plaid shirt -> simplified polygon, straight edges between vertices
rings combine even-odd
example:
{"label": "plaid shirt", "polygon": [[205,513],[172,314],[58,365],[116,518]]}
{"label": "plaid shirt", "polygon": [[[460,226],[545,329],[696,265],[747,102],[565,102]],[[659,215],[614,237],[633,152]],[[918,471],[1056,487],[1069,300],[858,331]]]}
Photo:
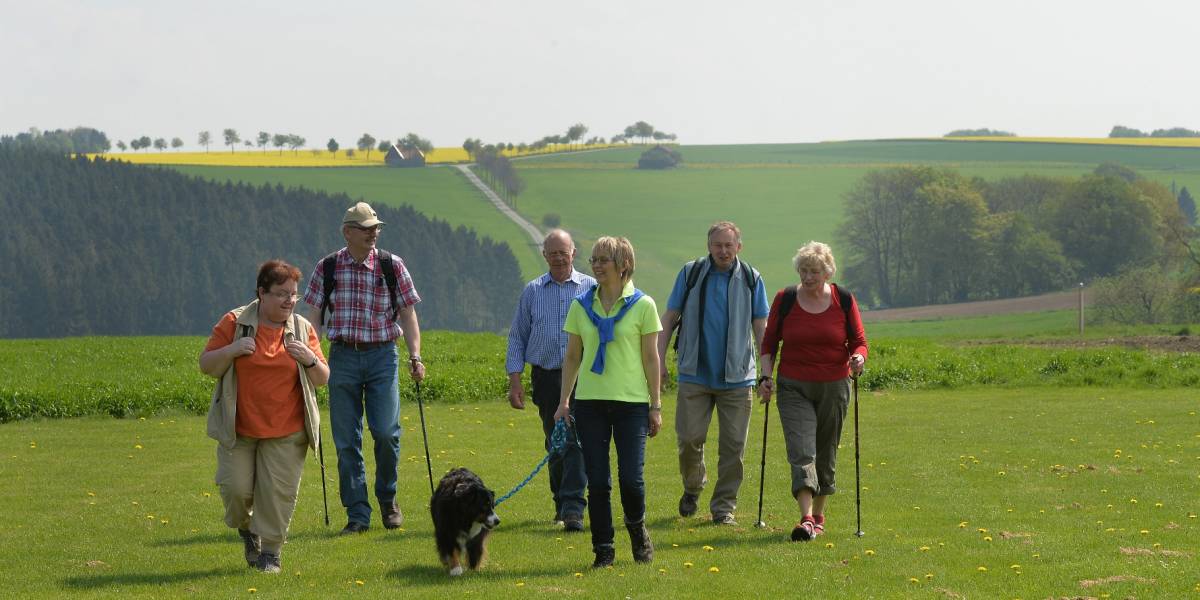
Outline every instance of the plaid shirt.
{"label": "plaid shirt", "polygon": [[[356,263],[345,247],[336,253],[335,279],[337,283],[330,300],[331,305],[327,313],[327,339],[363,343],[384,342],[394,340],[404,335],[400,324],[391,318],[391,304],[388,288],[377,258],[378,249],[373,249],[362,263]],[[396,274],[397,309],[402,309],[414,305],[420,301],[411,277],[399,256],[391,255]],[[309,280],[304,297],[305,303],[320,311],[324,296],[324,260],[318,262]]]}

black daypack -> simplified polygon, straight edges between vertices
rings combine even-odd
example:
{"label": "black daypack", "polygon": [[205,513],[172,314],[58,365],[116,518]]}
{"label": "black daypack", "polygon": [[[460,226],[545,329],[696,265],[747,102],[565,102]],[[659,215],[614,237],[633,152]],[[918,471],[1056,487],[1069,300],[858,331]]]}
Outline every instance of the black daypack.
{"label": "black daypack", "polygon": [[[389,292],[390,305],[392,320],[396,319],[398,315],[397,298],[397,279],[391,253],[378,250],[376,255]],[[336,270],[336,260],[337,252],[326,256],[323,260],[323,299],[321,307],[320,324],[325,327],[325,318],[333,292],[336,286],[335,274]]]}
{"label": "black daypack", "polygon": [[[785,289],[776,324],[776,338],[782,343],[782,332],[784,320],[796,302],[796,287],[792,285]],[[845,327],[847,344],[853,336],[850,314],[850,307],[852,300],[852,294],[839,285],[832,284],[838,296],[839,302],[845,317]]]}
{"label": "black daypack", "polygon": [[[688,272],[685,281],[685,288],[682,300],[680,304],[680,322],[677,326],[678,331],[682,329],[682,314],[691,291],[696,285],[701,270],[699,267],[701,262],[711,262],[711,256],[699,258],[692,262],[692,266]],[[738,259],[743,273],[743,278],[752,297],[758,281],[751,266],[747,263]],[[706,293],[702,288],[698,310],[699,318],[703,320],[706,301]],[[678,351],[679,339],[677,334],[674,341],[673,348]]]}

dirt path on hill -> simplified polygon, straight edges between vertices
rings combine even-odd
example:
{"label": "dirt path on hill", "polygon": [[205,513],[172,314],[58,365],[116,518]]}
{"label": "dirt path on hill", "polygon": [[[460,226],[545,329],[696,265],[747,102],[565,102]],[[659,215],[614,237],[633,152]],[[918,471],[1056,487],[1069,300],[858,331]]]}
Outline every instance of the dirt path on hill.
{"label": "dirt path on hill", "polygon": [[963,303],[864,311],[862,314],[864,322],[934,319],[1045,311],[1050,310],[1073,309],[1078,308],[1078,291],[1067,291],[1028,297]]}

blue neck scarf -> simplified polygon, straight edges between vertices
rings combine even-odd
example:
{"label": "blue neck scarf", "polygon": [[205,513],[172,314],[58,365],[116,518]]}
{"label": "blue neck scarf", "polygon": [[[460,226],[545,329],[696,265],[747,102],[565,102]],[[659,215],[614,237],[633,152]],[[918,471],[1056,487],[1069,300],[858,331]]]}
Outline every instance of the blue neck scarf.
{"label": "blue neck scarf", "polygon": [[614,317],[600,317],[592,308],[593,298],[598,285],[593,285],[575,298],[584,310],[589,319],[598,330],[599,334],[599,345],[590,371],[597,374],[603,374],[605,363],[606,344],[614,339],[615,325],[644,294],[641,290],[635,288],[632,295],[624,299],[624,303]]}

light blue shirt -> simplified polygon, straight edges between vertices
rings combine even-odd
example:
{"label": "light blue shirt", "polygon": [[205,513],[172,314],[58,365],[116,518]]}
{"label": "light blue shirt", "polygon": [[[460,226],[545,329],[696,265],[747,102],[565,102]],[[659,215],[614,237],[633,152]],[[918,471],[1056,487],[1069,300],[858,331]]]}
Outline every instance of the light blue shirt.
{"label": "light blue shirt", "polygon": [[[728,296],[732,270],[723,272],[712,269],[705,280],[705,310],[701,317],[699,358],[694,375],[678,373],[678,381],[701,385],[714,389],[734,389],[753,385],[753,379],[735,383],[726,382],[725,372],[728,324]],[[769,312],[764,283],[759,277],[751,297],[751,315],[753,319],[767,318]],[[682,319],[682,304],[686,283],[686,269],[680,269],[668,301],[668,309],[679,311]],[[698,295],[700,282],[692,290],[690,295]],[[751,324],[747,322],[745,326],[749,328]]]}
{"label": "light blue shirt", "polygon": [[506,360],[506,373],[523,373],[525,362],[549,370],[561,368],[568,337],[563,328],[572,300],[596,281],[590,276],[573,270],[568,279],[562,283],[558,283],[547,273],[529,282],[522,291],[509,333]]}

